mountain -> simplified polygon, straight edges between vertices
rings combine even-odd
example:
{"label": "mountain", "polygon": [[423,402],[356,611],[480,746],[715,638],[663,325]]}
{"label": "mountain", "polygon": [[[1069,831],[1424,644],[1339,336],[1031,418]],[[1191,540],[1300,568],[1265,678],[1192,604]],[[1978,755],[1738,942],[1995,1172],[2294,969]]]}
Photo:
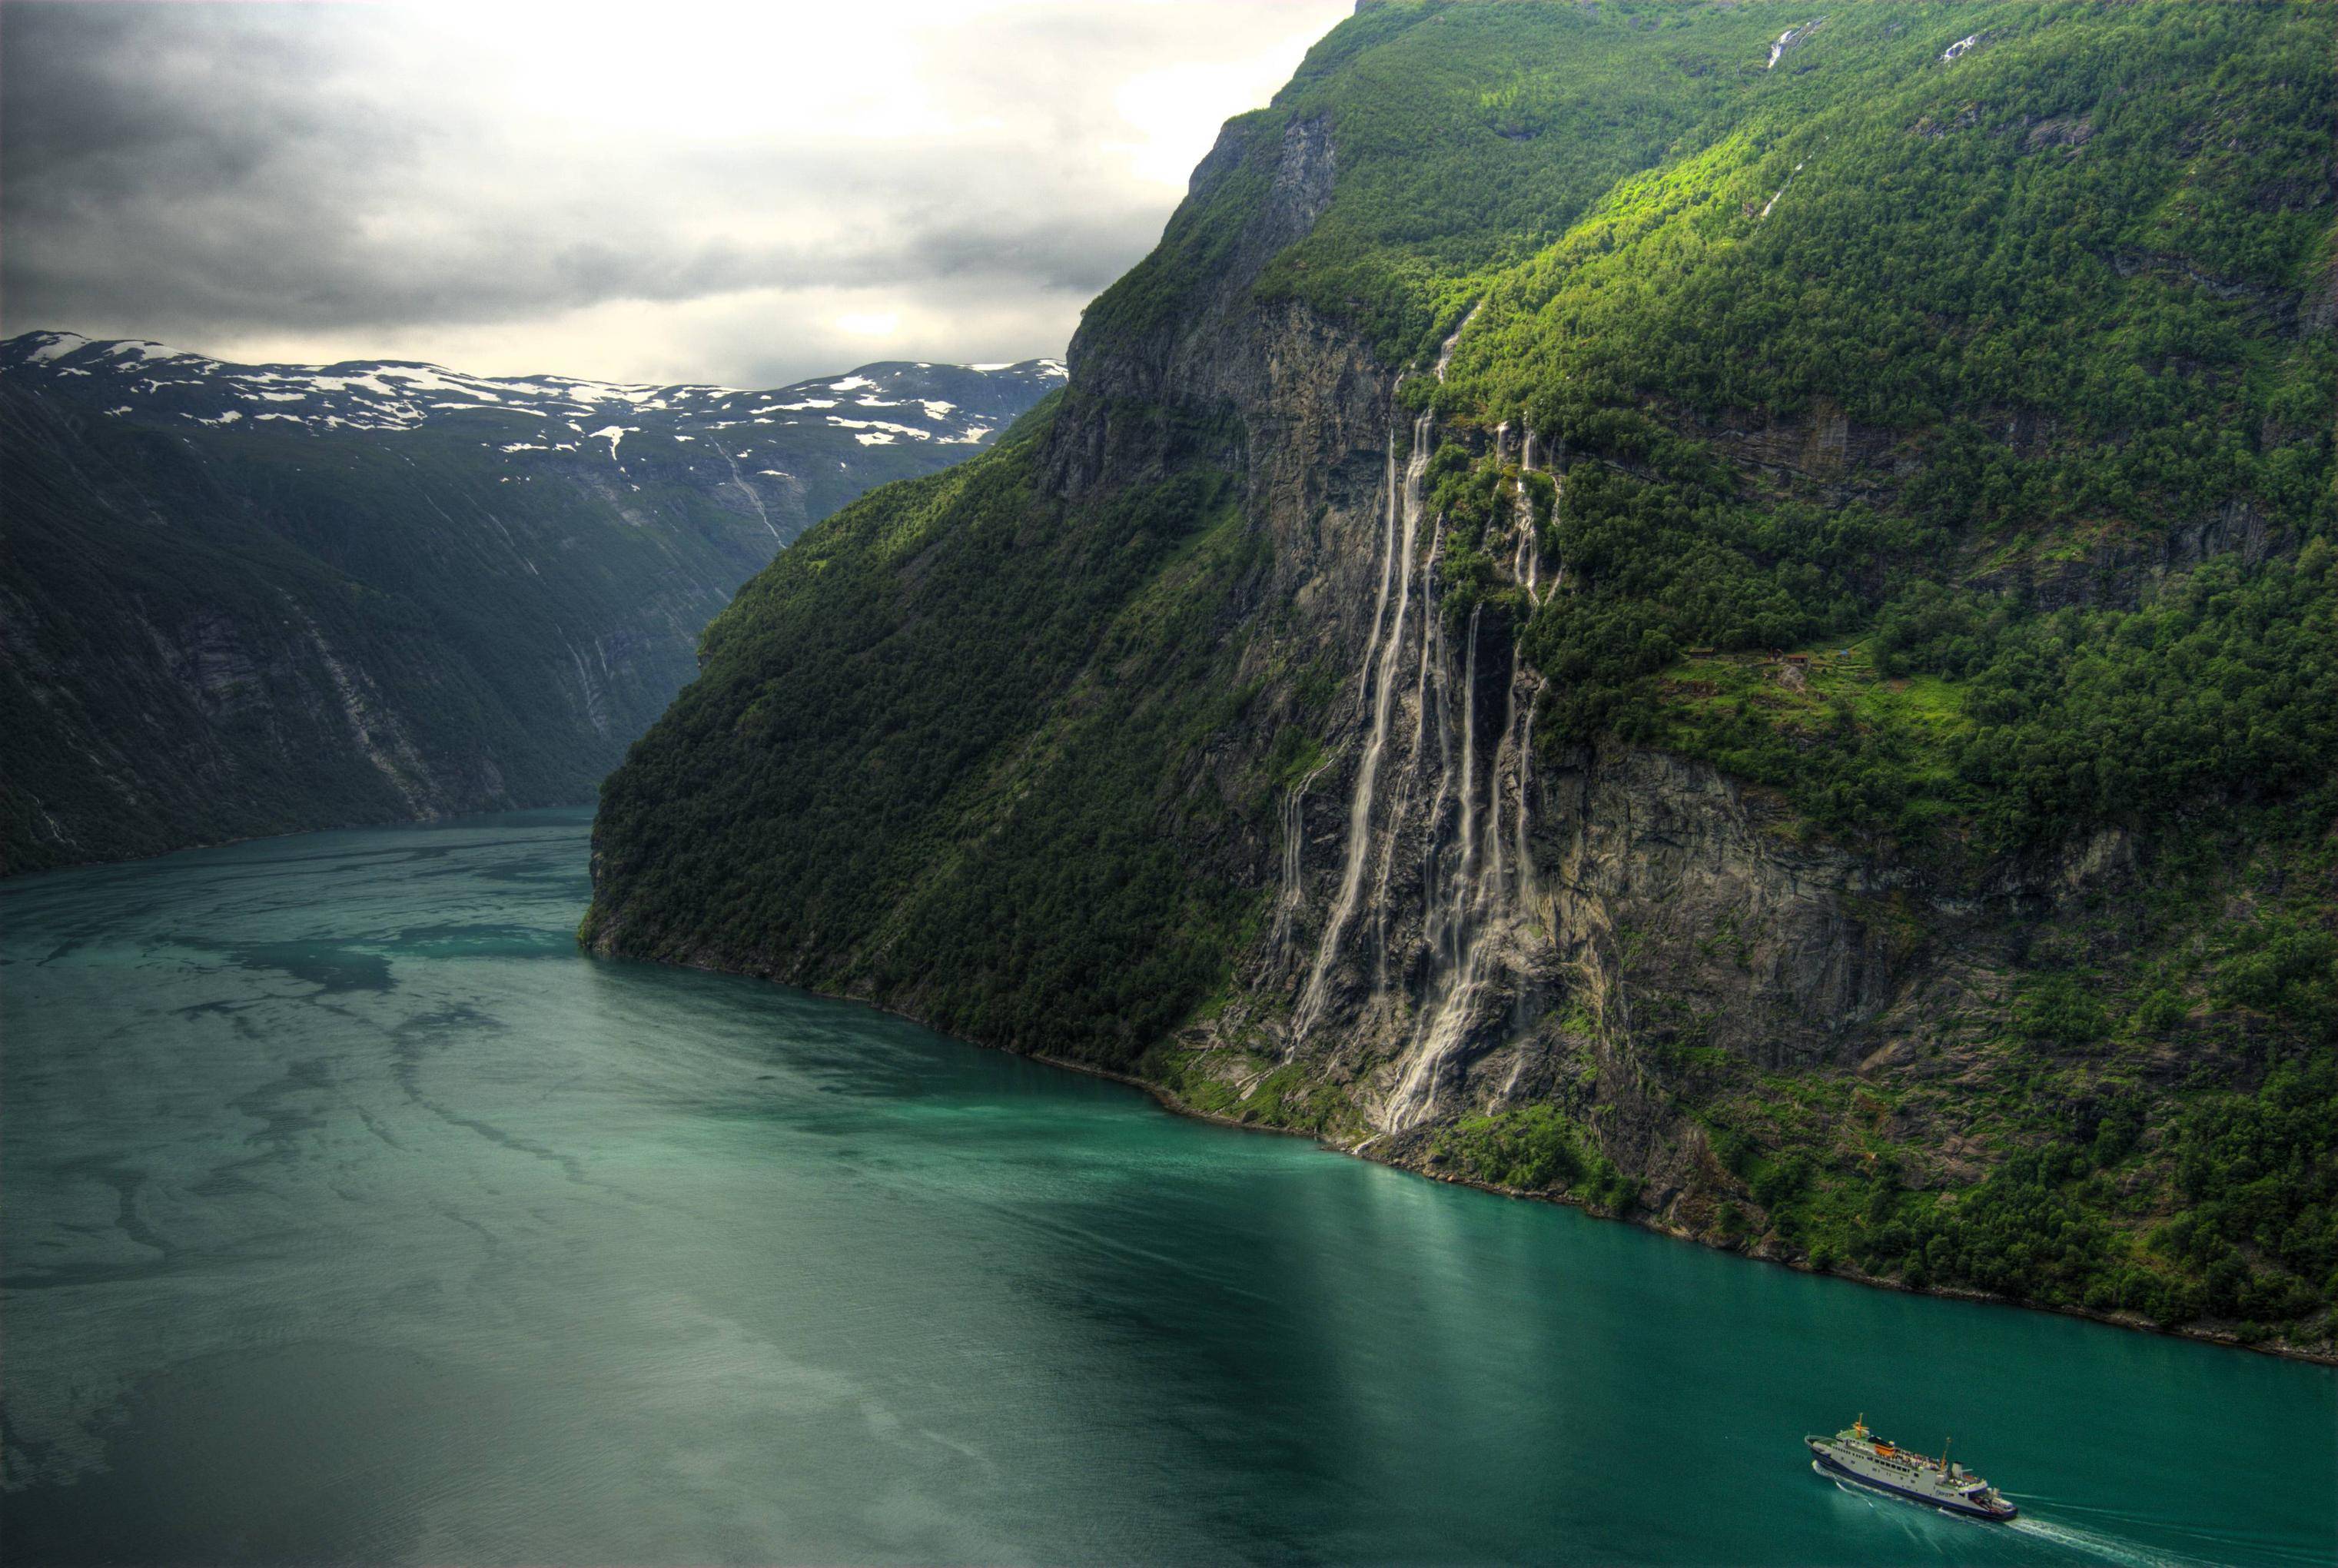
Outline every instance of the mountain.
{"label": "mountain", "polygon": [[603,790],[588,944],[864,997],[981,1041],[1126,1074],[1195,1111],[1294,1130],[1420,1171],[1563,1199],[1783,1262],[2330,1355],[2338,1334],[2338,609],[2332,422],[2338,398],[2336,7],[2275,4],[1386,4],[1360,5],[1266,109],[1229,122],[1154,253],[1088,308],[1066,388],[971,463],[874,492],[805,536],[708,628],[703,669]]}
{"label": "mountain", "polygon": [[738,587],[807,527],[870,486],[958,461],[1063,380],[1054,360],[977,368],[891,362],[772,391],[604,385],[560,377],[480,378],[413,363],[235,366],[144,342],[93,342],[65,332],[30,332],[0,344],[0,650],[7,870],[21,871],[256,834],[589,799],[600,778],[694,672],[697,635]]}

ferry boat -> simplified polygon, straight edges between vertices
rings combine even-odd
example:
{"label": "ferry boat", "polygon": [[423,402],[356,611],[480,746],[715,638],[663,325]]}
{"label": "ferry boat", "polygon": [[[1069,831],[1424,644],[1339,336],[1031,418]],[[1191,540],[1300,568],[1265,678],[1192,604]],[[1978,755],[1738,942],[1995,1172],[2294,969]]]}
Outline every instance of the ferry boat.
{"label": "ferry boat", "polygon": [[1813,1469],[1822,1474],[1960,1515],[1993,1522],[2007,1522],[2015,1518],[2019,1511],[1980,1477],[1949,1461],[1945,1444],[1942,1455],[1936,1459],[1915,1454],[1871,1434],[1862,1416],[1853,1425],[1830,1436],[1806,1435],[1804,1441],[1813,1455]]}

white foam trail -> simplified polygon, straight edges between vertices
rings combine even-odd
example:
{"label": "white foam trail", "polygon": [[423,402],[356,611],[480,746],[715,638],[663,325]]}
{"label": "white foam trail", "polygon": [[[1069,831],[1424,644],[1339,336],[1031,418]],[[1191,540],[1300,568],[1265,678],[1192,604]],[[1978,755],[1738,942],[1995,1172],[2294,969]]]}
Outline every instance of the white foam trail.
{"label": "white foam trail", "polygon": [[2115,1537],[2037,1516],[2026,1511],[2001,1528],[2132,1568],[2214,1568],[2215,1560],[2158,1551]]}

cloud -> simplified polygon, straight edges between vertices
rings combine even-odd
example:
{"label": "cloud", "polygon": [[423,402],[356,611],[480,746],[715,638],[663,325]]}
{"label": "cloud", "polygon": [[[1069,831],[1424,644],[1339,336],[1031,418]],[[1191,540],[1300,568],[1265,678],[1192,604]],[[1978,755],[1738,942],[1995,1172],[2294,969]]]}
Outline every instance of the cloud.
{"label": "cloud", "polygon": [[879,357],[994,360],[1061,350],[1085,301],[1148,250],[1219,121],[1263,102],[1347,6],[1343,0],[860,0],[854,5],[76,5],[15,2],[0,10],[0,331],[44,327],[150,337],[231,359],[433,358],[476,370],[771,383]]}

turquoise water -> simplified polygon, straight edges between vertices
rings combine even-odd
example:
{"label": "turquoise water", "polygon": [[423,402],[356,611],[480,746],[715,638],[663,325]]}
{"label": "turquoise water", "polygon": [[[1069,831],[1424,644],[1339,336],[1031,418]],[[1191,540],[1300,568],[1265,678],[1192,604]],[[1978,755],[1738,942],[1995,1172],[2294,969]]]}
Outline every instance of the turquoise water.
{"label": "turquoise water", "polygon": [[[1881,1293],[1752,1264],[1566,1211],[1437,1185],[1282,1139],[1176,1119],[1128,1090],[968,1047],[883,1015],[744,981],[581,959],[571,939],[586,894],[582,812],[277,840],[29,880],[0,888],[5,1476],[9,1559],[359,1562],[1536,1561],[1567,1563],[2309,1563],[2338,1557],[2338,1379],[2328,1370],[2028,1313]],[[1864,1412],[1881,1430],[1928,1449],[1945,1435],[2028,1512],[2012,1528],[1962,1522],[1841,1491],[1809,1471],[1796,1439]]]}

